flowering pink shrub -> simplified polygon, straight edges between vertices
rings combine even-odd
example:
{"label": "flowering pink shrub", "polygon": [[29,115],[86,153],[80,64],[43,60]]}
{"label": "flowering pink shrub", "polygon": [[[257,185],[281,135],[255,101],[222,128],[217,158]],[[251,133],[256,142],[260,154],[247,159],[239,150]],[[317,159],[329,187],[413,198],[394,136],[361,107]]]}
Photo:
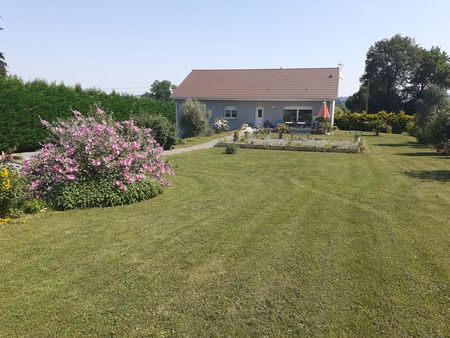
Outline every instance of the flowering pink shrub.
{"label": "flowering pink shrub", "polygon": [[90,116],[83,116],[79,111],[74,111],[74,116],[71,120],[59,121],[52,124],[42,119],[41,124],[48,128],[51,134],[50,143],[45,144],[36,156],[29,161],[24,163],[22,173],[29,183],[31,190],[35,196],[45,198],[57,187],[66,186],[74,182],[106,180],[117,189],[123,192],[131,185],[150,179],[165,187],[170,183],[163,178],[164,173],[172,174],[172,169],[162,157],[162,149],[153,138],[150,129],[143,129],[136,126],[132,120],[120,122],[114,122],[109,114],[98,108],[95,113]]}

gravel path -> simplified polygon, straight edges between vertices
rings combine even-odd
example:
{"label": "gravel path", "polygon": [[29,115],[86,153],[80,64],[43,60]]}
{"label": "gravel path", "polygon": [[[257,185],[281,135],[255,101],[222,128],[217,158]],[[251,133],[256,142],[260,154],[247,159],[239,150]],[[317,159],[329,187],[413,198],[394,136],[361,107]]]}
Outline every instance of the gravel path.
{"label": "gravel path", "polygon": [[213,148],[217,143],[224,141],[231,141],[233,137],[234,136],[229,136],[222,138],[213,140],[208,142],[196,145],[189,147],[175,149],[169,150],[164,151],[164,155],[173,155],[191,151]]}

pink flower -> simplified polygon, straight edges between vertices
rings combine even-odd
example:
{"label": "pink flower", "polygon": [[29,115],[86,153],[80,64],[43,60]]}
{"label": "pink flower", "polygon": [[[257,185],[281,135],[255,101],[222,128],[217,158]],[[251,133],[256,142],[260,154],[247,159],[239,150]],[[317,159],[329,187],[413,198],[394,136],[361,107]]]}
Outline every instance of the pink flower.
{"label": "pink flower", "polygon": [[76,176],[71,174],[70,174],[66,176],[67,179],[71,181],[72,181],[76,180]]}
{"label": "pink flower", "polygon": [[31,188],[34,189],[35,189],[41,186],[42,182],[41,180],[37,179],[38,180],[33,180],[31,183]]}
{"label": "pink flower", "polygon": [[46,127],[50,127],[51,126],[49,122],[43,119],[40,119],[41,124]]}
{"label": "pink flower", "polygon": [[67,148],[66,152],[66,156],[70,157],[73,156],[74,152],[74,148],[70,147],[68,148]]}
{"label": "pink flower", "polygon": [[92,164],[95,168],[96,167],[100,166],[101,162],[101,161],[97,159],[93,159],[95,160],[92,160]]}

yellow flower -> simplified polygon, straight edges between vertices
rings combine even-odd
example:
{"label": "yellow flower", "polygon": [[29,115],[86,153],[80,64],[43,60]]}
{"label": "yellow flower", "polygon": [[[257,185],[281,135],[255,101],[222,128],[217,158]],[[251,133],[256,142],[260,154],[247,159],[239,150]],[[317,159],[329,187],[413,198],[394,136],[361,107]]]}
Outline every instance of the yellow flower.
{"label": "yellow flower", "polygon": [[7,168],[5,167],[1,169],[0,172],[0,177],[5,178],[9,177],[9,172]]}
{"label": "yellow flower", "polygon": [[5,178],[7,179],[4,179],[3,184],[3,189],[5,190],[9,190],[11,186],[9,178]]}

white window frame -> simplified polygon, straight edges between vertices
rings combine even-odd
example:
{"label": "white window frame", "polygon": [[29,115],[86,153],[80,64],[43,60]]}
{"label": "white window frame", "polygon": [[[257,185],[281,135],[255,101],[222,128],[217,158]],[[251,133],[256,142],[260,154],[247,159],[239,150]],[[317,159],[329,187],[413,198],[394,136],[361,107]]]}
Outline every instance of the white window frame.
{"label": "white window frame", "polygon": [[[236,106],[225,106],[224,109],[224,118],[227,119],[237,119],[237,110]],[[234,112],[235,116],[233,118],[233,114]],[[228,113],[228,117],[227,115]]]}

